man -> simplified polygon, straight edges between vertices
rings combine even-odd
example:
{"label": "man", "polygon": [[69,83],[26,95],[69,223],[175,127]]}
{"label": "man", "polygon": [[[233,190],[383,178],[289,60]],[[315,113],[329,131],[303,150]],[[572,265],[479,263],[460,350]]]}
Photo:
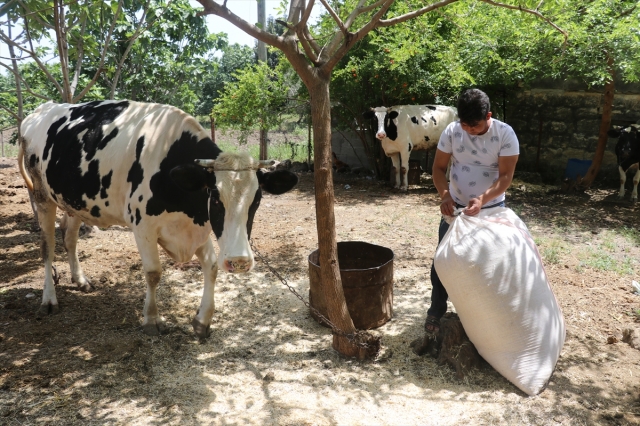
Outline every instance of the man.
{"label": "man", "polygon": [[[505,191],[511,184],[519,153],[519,143],[511,126],[492,117],[489,97],[480,89],[468,89],[461,93],[457,104],[459,120],[449,124],[440,137],[434,161],[432,179],[441,199],[440,210],[443,216],[452,216],[455,208],[463,208],[463,213],[472,216],[478,215],[481,209],[505,206]],[[431,280],[432,284],[431,303],[425,323],[426,335],[435,336],[439,330],[441,317],[446,313],[448,295],[432,264],[431,271]],[[450,226],[442,217],[439,228],[439,244]],[[449,183],[445,176],[449,162],[453,156]]]}

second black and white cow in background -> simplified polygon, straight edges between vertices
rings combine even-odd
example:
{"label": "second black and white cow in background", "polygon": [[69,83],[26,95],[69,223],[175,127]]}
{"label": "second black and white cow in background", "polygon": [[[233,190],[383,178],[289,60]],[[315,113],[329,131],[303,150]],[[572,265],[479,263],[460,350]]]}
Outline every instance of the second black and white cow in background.
{"label": "second black and white cow in background", "polygon": [[638,185],[640,181],[640,140],[638,134],[640,125],[633,125],[628,127],[615,127],[608,131],[608,136],[614,138],[618,138],[615,149],[620,177],[620,183],[619,198],[623,198],[625,194],[626,173],[635,165],[636,171],[633,180],[633,189],[631,195],[631,202],[637,202],[638,198]]}
{"label": "second black and white cow in background", "polygon": [[[165,327],[157,308],[156,292],[162,273],[158,244],[177,262],[186,262],[196,255],[201,265],[204,277],[204,289],[200,306],[192,323],[196,335],[202,338],[208,336],[214,308],[214,287],[218,268],[230,273],[251,271],[255,261],[248,241],[253,220],[261,198],[261,189],[274,194],[285,193],[297,183],[297,176],[287,171],[265,172],[259,169],[262,164],[246,154],[223,153],[194,118],[172,106],[124,101],[103,101],[75,105],[50,103],[43,104],[24,120],[21,128],[22,138],[18,162],[25,181],[34,194],[42,235],[41,248],[45,266],[45,277],[40,313],[54,313],[58,311],[52,264],[54,256],[56,209],[60,208],[66,212],[61,224],[64,246],[67,251],[72,280],[85,292],[92,288],[79,263],[76,247],[81,222],[102,227],[117,225],[131,227],[140,254],[147,284],[144,308],[143,331],[151,335],[160,333]],[[210,235],[213,228],[220,252],[217,258]]]}
{"label": "second black and white cow in background", "polygon": [[442,133],[448,124],[458,119],[457,108],[439,105],[400,105],[391,107],[377,107],[363,113],[364,118],[377,118],[378,126],[376,136],[380,141],[385,154],[391,158],[395,174],[395,188],[407,191],[408,183],[407,177],[410,154],[412,150],[431,150],[435,149]]}

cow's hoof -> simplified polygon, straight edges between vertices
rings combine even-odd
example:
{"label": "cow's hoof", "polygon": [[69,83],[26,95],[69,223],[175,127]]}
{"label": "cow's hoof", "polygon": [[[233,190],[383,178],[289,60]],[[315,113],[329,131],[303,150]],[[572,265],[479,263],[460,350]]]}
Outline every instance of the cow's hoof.
{"label": "cow's hoof", "polygon": [[153,323],[142,324],[142,329],[145,334],[149,336],[158,336],[165,333],[167,327],[163,321],[158,320]]}
{"label": "cow's hoof", "polygon": [[44,303],[45,304],[41,304],[36,314],[37,318],[41,318],[45,316],[52,315],[59,313],[59,308],[58,304]]}
{"label": "cow's hoof", "polygon": [[95,290],[93,286],[91,285],[91,281],[87,280],[86,279],[84,284],[77,283],[78,285],[78,290],[82,291],[86,293],[93,292],[91,291]]}
{"label": "cow's hoof", "polygon": [[205,325],[203,324],[195,318],[194,318],[191,323],[193,327],[195,335],[199,338],[202,339],[206,338],[210,336],[210,325]]}
{"label": "cow's hoof", "polygon": [[[85,293],[92,292],[95,288],[92,286],[90,281],[86,279],[82,279],[84,280],[79,280],[76,282],[77,286],[78,289]],[[73,279],[72,282],[74,281]]]}

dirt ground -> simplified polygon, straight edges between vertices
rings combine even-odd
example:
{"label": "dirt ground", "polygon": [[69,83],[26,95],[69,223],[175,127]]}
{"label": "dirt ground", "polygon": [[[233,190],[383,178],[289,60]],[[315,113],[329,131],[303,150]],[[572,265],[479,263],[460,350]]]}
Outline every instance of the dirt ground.
{"label": "dirt ground", "polygon": [[[640,208],[616,199],[616,188],[595,188],[583,194],[563,194],[557,189],[517,179],[508,193],[511,208],[527,223],[540,248],[551,285],[563,311],[568,334],[557,368],[545,392],[530,398],[488,366],[473,371],[459,382],[452,369],[411,351],[410,342],[421,336],[430,294],[429,269],[437,241],[437,195],[427,175],[406,193],[395,192],[384,183],[348,174],[335,176],[336,230],[339,241],[363,241],[391,248],[395,252],[393,318],[375,331],[382,336],[383,351],[375,361],[346,360],[331,349],[331,333],[312,319],[307,308],[259,261],[253,273],[242,275],[219,274],[215,295],[216,309],[211,336],[205,341],[196,340],[189,324],[201,298],[202,275],[196,260],[180,265],[163,256],[164,273],[158,293],[159,307],[169,326],[168,334],[150,338],[140,331],[145,285],[140,260],[130,230],[118,227],[84,233],[79,243],[80,260],[96,291],[83,294],[72,285],[61,238],[58,234],[55,264],[61,277],[56,289],[61,313],[39,319],[36,314],[42,295],[43,272],[37,232],[33,232],[28,196],[13,159],[1,159],[0,170],[0,424],[85,425],[89,424],[248,425],[640,425],[640,350],[622,341],[624,329],[640,329],[640,296],[633,294],[632,280],[640,281]],[[303,172],[299,185],[289,194],[264,197],[253,228],[254,244],[291,286],[306,299],[309,291],[308,255],[317,248],[313,175]]]}

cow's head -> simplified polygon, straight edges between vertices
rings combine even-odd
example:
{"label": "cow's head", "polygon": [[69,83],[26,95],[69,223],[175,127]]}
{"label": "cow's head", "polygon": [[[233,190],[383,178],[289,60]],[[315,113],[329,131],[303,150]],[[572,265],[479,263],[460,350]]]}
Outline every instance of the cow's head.
{"label": "cow's head", "polygon": [[218,261],[219,268],[227,272],[249,272],[255,263],[249,241],[254,216],[262,196],[262,190],[275,195],[285,193],[294,187],[298,181],[297,176],[289,171],[281,170],[270,172],[259,170],[268,164],[255,160],[249,154],[222,153],[215,159],[197,159],[194,164],[178,166],[171,171],[171,178],[182,188],[189,191],[208,189],[209,195],[209,217],[212,228],[216,236],[220,250]]}
{"label": "cow's head", "polygon": [[639,125],[632,125],[628,127],[615,126],[608,131],[608,136],[614,138],[618,138],[618,141],[616,145],[616,154],[618,158],[618,164],[621,165],[630,158],[633,153],[637,153],[640,149],[640,140],[638,137]]}
{"label": "cow's head", "polygon": [[378,128],[375,136],[380,140],[382,140],[387,137],[392,140],[397,139],[397,118],[399,113],[383,106],[369,109],[371,110],[363,112],[363,117],[370,119],[376,117],[378,124]]}

